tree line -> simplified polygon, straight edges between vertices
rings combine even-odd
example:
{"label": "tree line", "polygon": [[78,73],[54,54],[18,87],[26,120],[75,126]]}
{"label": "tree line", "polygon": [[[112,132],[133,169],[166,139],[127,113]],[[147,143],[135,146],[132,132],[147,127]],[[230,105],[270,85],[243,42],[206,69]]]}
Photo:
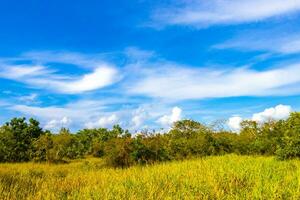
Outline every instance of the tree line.
{"label": "tree line", "polygon": [[232,132],[225,129],[215,129],[192,120],[182,120],[174,123],[171,129],[165,133],[149,132],[146,131],[133,135],[127,130],[122,129],[119,125],[115,125],[112,129],[101,128],[93,129],[84,129],[72,134],[68,129],[62,128],[58,134],[54,134],[47,130],[42,129],[39,122],[35,119],[15,118],[0,127],[0,162],[25,162],[29,161],[57,163],[67,162],[73,159],[82,158],[89,156],[100,157],[105,159],[107,165],[117,167],[127,167],[136,164],[151,164],[159,162],[214,155],[222,155],[232,153],[243,155],[263,155],[274,156],[282,160],[300,157],[300,112],[293,112],[288,119],[275,121],[271,120],[261,124],[254,121],[246,120],[241,123],[241,129],[239,133]]}

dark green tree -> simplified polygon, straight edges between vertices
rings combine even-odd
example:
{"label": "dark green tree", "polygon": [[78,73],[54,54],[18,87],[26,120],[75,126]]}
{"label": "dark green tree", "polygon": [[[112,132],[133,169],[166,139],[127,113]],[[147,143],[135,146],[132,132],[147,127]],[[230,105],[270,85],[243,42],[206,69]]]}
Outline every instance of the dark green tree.
{"label": "dark green tree", "polygon": [[43,130],[39,127],[39,123],[38,121],[31,118],[28,123],[27,123],[25,118],[14,118],[9,122],[8,122],[2,127],[4,134],[6,138],[9,138],[9,140],[5,142],[1,146],[6,145],[6,149],[10,149],[11,151],[8,155],[6,159],[8,159],[5,161],[18,162],[29,161],[31,158],[32,153],[33,149],[33,142],[39,138],[40,136],[44,134]]}

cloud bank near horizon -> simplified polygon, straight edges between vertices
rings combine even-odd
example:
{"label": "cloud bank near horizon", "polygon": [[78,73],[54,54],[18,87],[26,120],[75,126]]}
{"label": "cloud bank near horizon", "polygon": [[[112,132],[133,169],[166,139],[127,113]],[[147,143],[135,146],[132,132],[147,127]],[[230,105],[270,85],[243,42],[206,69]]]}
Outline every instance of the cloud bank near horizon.
{"label": "cloud bank near horizon", "polygon": [[227,122],[227,124],[231,130],[232,130],[238,133],[241,128],[241,122],[244,120],[251,120],[256,122],[259,124],[263,124],[261,123],[267,122],[271,120],[278,120],[287,119],[292,111],[293,111],[291,106],[287,105],[281,105],[281,104],[274,107],[268,108],[267,108],[263,111],[262,112],[254,113],[250,119],[239,117],[241,116],[234,116],[229,118]]}
{"label": "cloud bank near horizon", "polygon": [[[51,60],[51,53],[46,61],[44,57],[38,58],[42,65],[37,65],[35,57],[31,57],[30,64],[18,64],[8,59],[3,61],[0,67],[0,78],[23,85],[24,89],[35,92],[19,96],[11,102],[7,102],[2,105],[5,109],[42,119],[46,127],[54,129],[65,124],[71,125],[76,124],[82,124],[86,127],[110,127],[115,123],[119,123],[133,130],[136,129],[147,128],[150,123],[155,127],[170,127],[172,123],[182,118],[183,106],[185,101],[204,100],[210,98],[217,99],[248,96],[258,97],[279,96],[288,96],[300,94],[300,63],[296,62],[287,65],[273,66],[264,69],[258,70],[250,66],[235,66],[201,67],[185,65],[155,57],[155,53],[135,48],[125,49],[124,54],[129,62],[122,66],[115,64],[104,64],[106,59],[95,57],[90,64],[97,62],[100,66],[87,65],[87,67],[78,63],[89,63],[82,58],[89,58],[93,56],[70,52],[66,58],[61,57]],[[45,105],[40,103],[44,93],[55,95],[66,98],[73,98],[78,99],[67,103]],[[50,62],[58,63],[60,59],[62,63],[73,64],[72,68],[77,69],[76,73],[67,73],[61,68],[53,66]],[[232,124],[239,120],[238,118],[234,118]],[[36,54],[46,56],[46,53]],[[8,90],[5,95],[11,95]],[[164,106],[154,106],[159,103]],[[172,110],[171,114],[167,113]]]}

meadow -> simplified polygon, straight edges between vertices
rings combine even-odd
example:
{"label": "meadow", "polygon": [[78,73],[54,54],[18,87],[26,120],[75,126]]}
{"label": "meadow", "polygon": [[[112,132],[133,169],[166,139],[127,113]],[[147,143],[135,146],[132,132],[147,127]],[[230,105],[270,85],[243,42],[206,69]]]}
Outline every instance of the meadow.
{"label": "meadow", "polygon": [[90,158],[79,160],[75,160],[67,164],[28,163],[4,164],[0,164],[0,189],[1,199],[14,199],[18,200],[25,199],[137,199],[300,199],[300,160],[279,161],[273,157],[253,156],[239,156],[238,155],[213,156],[181,161],[175,161],[145,166],[135,166],[123,169],[106,167],[102,159],[98,158]]}

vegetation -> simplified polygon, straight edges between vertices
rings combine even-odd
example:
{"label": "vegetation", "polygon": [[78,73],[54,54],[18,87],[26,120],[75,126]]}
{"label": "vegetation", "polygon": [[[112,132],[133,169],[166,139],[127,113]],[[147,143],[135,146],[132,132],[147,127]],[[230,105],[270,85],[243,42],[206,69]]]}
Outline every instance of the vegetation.
{"label": "vegetation", "polygon": [[63,127],[57,135],[41,128],[39,122],[33,119],[15,118],[0,127],[0,183],[0,199],[7,199],[300,199],[300,161],[290,158],[300,158],[300,113],[294,112],[287,120],[269,121],[263,124],[259,124],[254,121],[243,121],[239,133],[207,126],[192,120],[183,120],[175,123],[170,131],[162,134],[145,132],[133,135],[116,124],[111,130],[105,128],[80,130],[76,134]]}
{"label": "vegetation", "polygon": [[236,133],[221,129],[216,130],[212,127],[206,126],[198,122],[190,120],[184,120],[174,123],[172,129],[166,133],[149,133],[147,132],[133,135],[116,124],[111,130],[103,128],[95,129],[85,129],[73,134],[66,128],[62,128],[58,134],[54,134],[39,127],[39,122],[33,119],[15,118],[0,127],[0,162],[25,162],[30,161],[56,163],[68,162],[74,159],[83,158],[87,156],[101,157],[105,160],[107,165],[115,167],[126,167],[138,164],[151,164],[159,162],[214,155],[221,155],[232,153],[243,155],[263,155],[274,156],[282,160],[300,157],[300,113],[295,112],[291,114],[287,120],[269,121],[263,124],[259,124],[254,121],[242,121],[240,133]]}
{"label": "vegetation", "polygon": [[10,164],[0,164],[0,189],[1,199],[14,199],[18,200],[27,199],[33,200],[38,199],[156,199],[251,199],[300,199],[300,160],[280,161],[271,157],[226,155],[224,156],[213,156],[182,161],[176,161],[154,165],[140,166],[140,165],[124,169],[120,169],[106,168],[102,159],[90,158],[83,160],[77,160],[67,164],[26,163]]}

